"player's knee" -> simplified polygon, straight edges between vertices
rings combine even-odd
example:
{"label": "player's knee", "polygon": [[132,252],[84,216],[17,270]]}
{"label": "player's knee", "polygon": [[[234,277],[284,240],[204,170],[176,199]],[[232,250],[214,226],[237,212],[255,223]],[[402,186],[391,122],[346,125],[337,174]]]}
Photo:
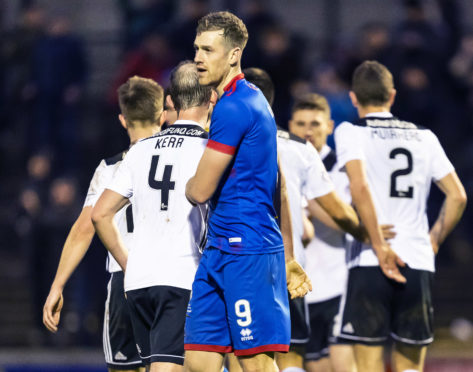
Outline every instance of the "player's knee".
{"label": "player's knee", "polygon": [[[218,364],[213,360],[203,357],[201,353],[191,352],[187,351],[185,355],[184,366],[184,372],[203,372],[212,371],[219,372],[221,369],[221,367],[216,365]],[[204,355],[205,357],[205,352]]]}
{"label": "player's knee", "polygon": [[276,371],[278,370],[275,364],[273,357],[265,354],[261,354],[250,357],[240,358],[241,365],[244,372],[265,372]]}
{"label": "player's knee", "polygon": [[188,357],[186,354],[184,365],[184,372],[204,372],[205,368],[204,363],[203,363],[197,359],[192,357]]}

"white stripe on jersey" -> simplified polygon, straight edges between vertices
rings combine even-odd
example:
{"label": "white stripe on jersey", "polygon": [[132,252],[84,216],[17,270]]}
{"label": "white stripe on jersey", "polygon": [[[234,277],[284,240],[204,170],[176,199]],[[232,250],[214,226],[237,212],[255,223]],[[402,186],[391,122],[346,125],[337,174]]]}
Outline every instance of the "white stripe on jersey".
{"label": "white stripe on jersey", "polygon": [[309,200],[325,195],[333,191],[334,187],[316,150],[310,143],[285,131],[278,130],[278,153],[281,169],[285,177],[290,206],[293,234],[293,241],[295,258],[303,267],[305,264],[305,252],[302,244],[303,228],[303,222],[302,218],[303,208],[303,197]]}
{"label": "white stripe on jersey", "polygon": [[199,248],[205,229],[206,206],[193,207],[185,197],[185,188],[187,181],[194,175],[207,142],[207,133],[194,122],[178,121],[167,129],[134,145],[125,156],[108,188],[128,198],[133,197],[133,205],[134,227],[132,249],[130,249],[125,277],[125,291],[159,285],[166,285],[190,289],[200,257]]}
{"label": "white stripe on jersey", "polygon": [[[90,206],[93,207],[105,189],[112,179],[122,160],[124,153],[124,151],[111,158],[102,160],[96,169],[92,179],[90,183],[86,198],[84,203],[84,207]],[[131,231],[128,231],[127,224],[131,221],[127,221],[126,209],[131,206],[128,204],[115,215],[114,219],[117,225],[119,231],[123,239],[125,246],[129,249],[132,236]],[[121,271],[121,267],[119,265],[110,253],[108,253],[106,267],[107,271],[111,273]]]}
{"label": "white stripe on jersey", "polygon": [[[337,127],[335,134],[338,160],[342,166],[352,159],[365,161],[368,181],[380,224],[394,224],[397,236],[389,242],[392,248],[411,268],[434,272],[434,256],[430,242],[426,206],[432,180],[439,180],[455,170],[448,159],[437,138],[430,130],[417,127],[413,124],[398,120],[388,113],[375,113],[360,121],[359,126],[344,122]],[[358,244],[354,247],[351,266],[378,266],[377,258],[370,245]]]}

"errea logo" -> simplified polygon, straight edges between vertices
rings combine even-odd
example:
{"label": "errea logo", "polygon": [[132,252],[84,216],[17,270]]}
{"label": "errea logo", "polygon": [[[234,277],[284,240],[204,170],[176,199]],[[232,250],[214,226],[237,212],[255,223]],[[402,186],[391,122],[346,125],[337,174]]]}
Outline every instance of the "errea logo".
{"label": "errea logo", "polygon": [[241,337],[242,335],[241,340],[244,341],[253,340],[252,331],[250,329],[246,328],[245,328],[240,331]]}

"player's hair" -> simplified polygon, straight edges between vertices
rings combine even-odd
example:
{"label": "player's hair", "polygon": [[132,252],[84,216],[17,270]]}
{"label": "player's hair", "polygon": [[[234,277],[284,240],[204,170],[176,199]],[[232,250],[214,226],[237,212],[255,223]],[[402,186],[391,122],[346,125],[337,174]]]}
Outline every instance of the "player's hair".
{"label": "player's hair", "polygon": [[135,122],[140,122],[144,125],[149,124],[156,124],[163,110],[163,88],[153,80],[144,78],[137,76],[132,77],[118,88],[119,105],[122,113],[130,126]]}
{"label": "player's hair", "polygon": [[163,98],[163,110],[168,110],[169,108],[168,104],[166,99],[169,94],[170,96],[170,88],[168,87],[164,89]]}
{"label": "player's hair", "polygon": [[197,35],[207,31],[223,30],[223,35],[225,40],[232,48],[237,47],[244,49],[248,40],[248,32],[246,27],[242,20],[233,14],[227,11],[221,11],[219,12],[212,12],[201,18],[198,22],[197,31]]}
{"label": "player's hair", "polygon": [[267,72],[259,68],[251,67],[252,68],[247,68],[243,70],[244,76],[245,74],[245,79],[256,86],[260,89],[271,106],[274,100],[274,91],[275,91],[273,82],[271,78]]}
{"label": "player's hair", "polygon": [[394,89],[393,77],[389,70],[383,65],[375,61],[365,61],[354,70],[352,81],[352,90],[361,106],[382,106],[389,102],[392,90]]}
{"label": "player's hair", "polygon": [[315,93],[309,93],[304,95],[296,100],[293,105],[291,113],[293,114],[297,111],[302,110],[315,110],[324,112],[330,118],[331,113],[329,105],[327,99],[323,96],[319,94]]}
{"label": "player's hair", "polygon": [[208,86],[201,86],[199,83],[199,78],[197,68],[194,62],[187,60],[182,62],[171,71],[169,93],[174,104],[176,111],[186,110],[192,107],[197,107],[207,103],[210,101],[211,93],[212,89]]}

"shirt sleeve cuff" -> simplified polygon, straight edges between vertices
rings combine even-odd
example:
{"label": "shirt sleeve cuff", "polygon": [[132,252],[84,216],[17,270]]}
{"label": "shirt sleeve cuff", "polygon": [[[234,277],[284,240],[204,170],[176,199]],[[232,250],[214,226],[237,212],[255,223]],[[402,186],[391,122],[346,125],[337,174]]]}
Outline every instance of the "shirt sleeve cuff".
{"label": "shirt sleeve cuff", "polygon": [[220,143],[216,141],[212,140],[208,140],[207,147],[220,152],[230,155],[234,155],[236,151],[236,147]]}

